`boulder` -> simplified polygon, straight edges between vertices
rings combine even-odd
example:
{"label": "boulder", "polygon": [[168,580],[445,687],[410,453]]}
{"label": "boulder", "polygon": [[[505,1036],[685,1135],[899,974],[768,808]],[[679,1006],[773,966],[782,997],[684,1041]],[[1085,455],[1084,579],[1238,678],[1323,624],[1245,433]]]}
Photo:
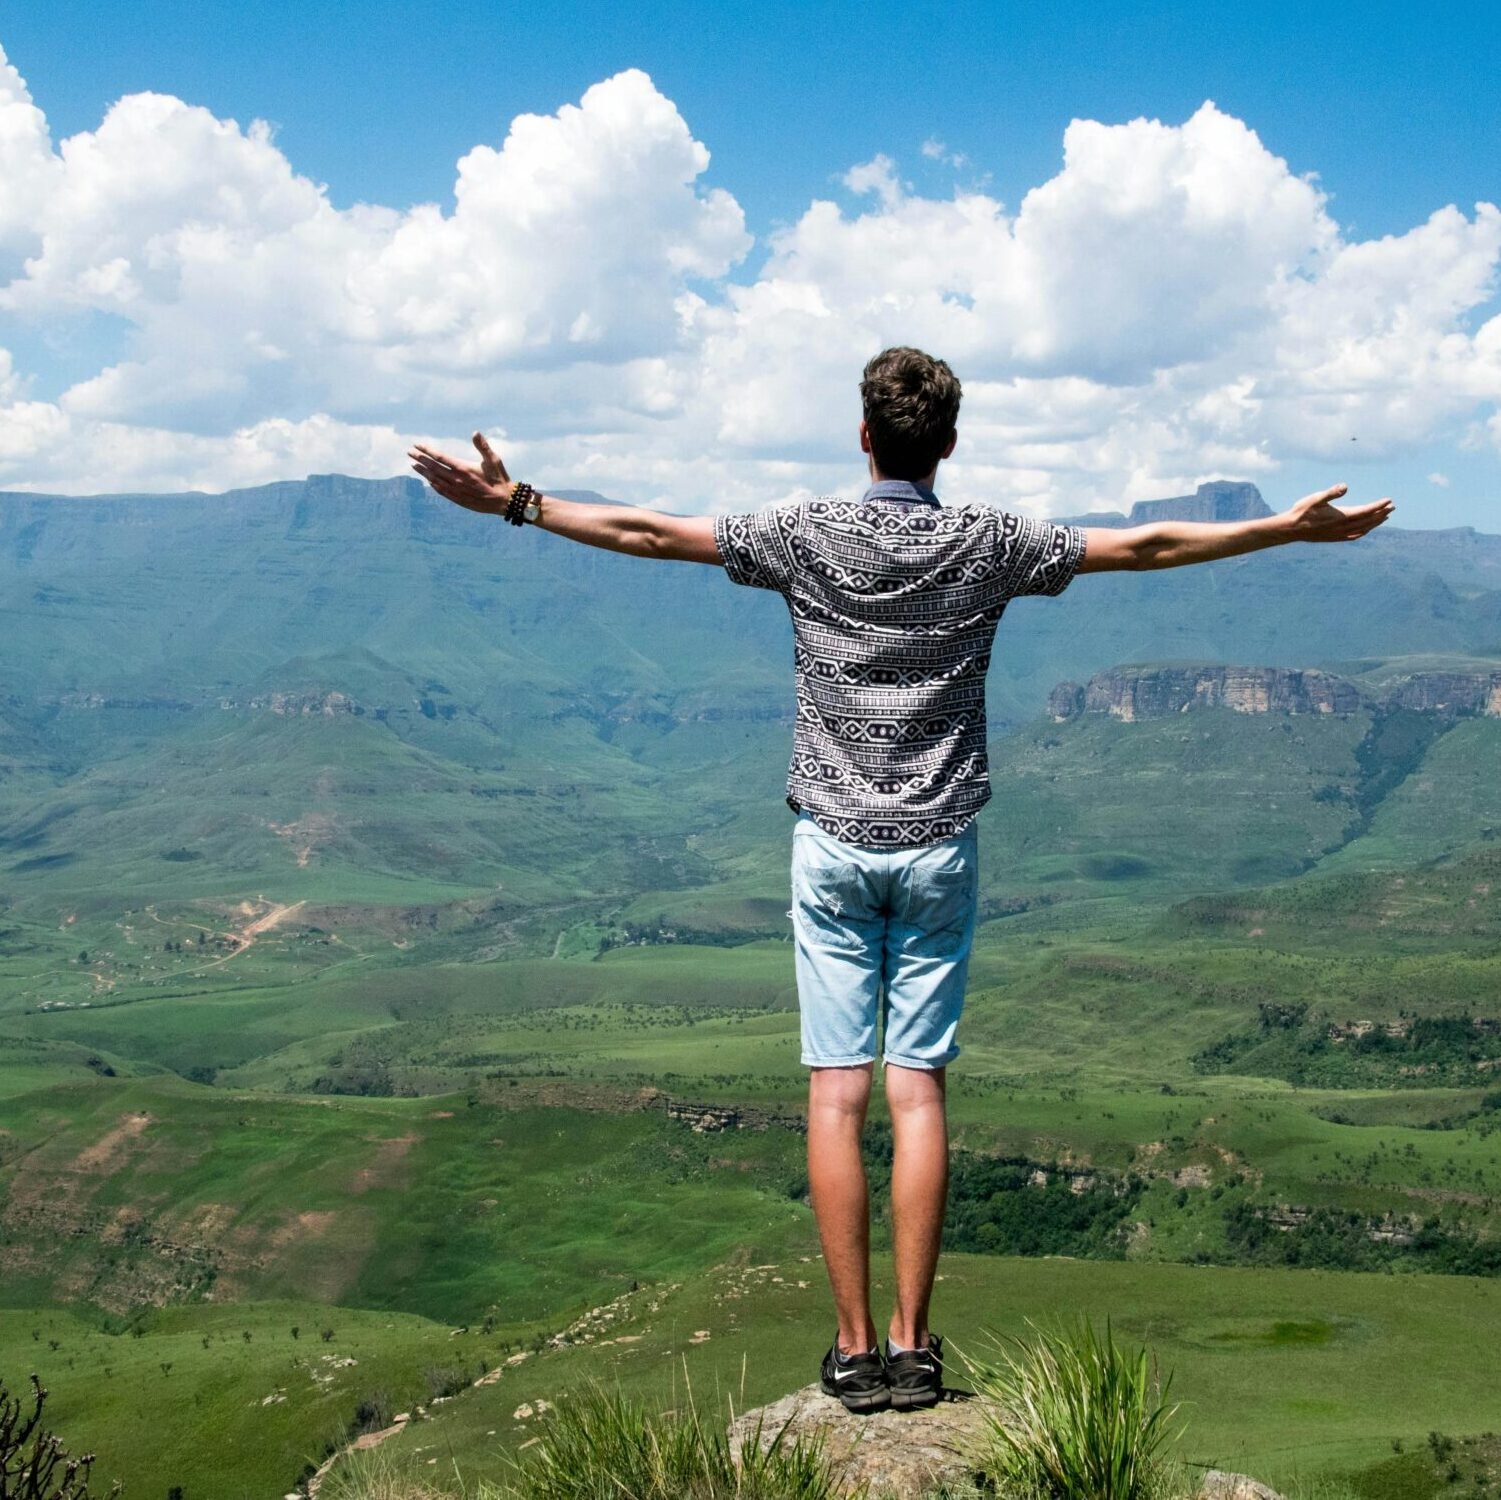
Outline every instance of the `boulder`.
{"label": "boulder", "polygon": [[1267,1486],[1244,1474],[1218,1470],[1208,1470],[1204,1476],[1193,1500],[1283,1500],[1279,1494]]}
{"label": "boulder", "polygon": [[758,1429],[763,1450],[785,1429],[784,1444],[821,1435],[825,1452],[836,1463],[844,1493],[854,1493],[861,1484],[869,1484],[871,1500],[907,1500],[945,1483],[967,1488],[975,1471],[971,1455],[984,1448],[985,1402],[967,1392],[947,1390],[936,1407],[918,1411],[883,1411],[866,1415],[852,1414],[814,1383],[766,1406],[745,1412],[732,1423],[728,1437],[735,1456]]}
{"label": "boulder", "polygon": [[[842,1495],[851,1495],[867,1484],[869,1500],[918,1500],[945,1485],[955,1494],[969,1493],[976,1477],[976,1458],[986,1447],[986,1413],[1004,1410],[969,1392],[947,1389],[938,1405],[924,1411],[887,1411],[855,1416],[813,1383],[771,1404],[742,1413],[729,1427],[729,1441],[737,1462],[742,1446],[758,1434],[763,1451],[783,1432],[783,1443],[822,1438],[824,1451],[834,1461]],[[1192,1500],[1283,1500],[1279,1494],[1249,1476],[1215,1469],[1205,1472]]]}

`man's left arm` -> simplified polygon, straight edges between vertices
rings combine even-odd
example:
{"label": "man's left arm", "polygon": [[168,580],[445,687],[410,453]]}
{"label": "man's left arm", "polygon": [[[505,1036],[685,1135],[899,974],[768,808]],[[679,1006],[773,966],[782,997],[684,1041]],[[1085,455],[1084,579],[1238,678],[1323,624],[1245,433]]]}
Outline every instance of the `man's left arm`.
{"label": "man's left arm", "polygon": [[1219,523],[1178,521],[1150,523],[1130,528],[1084,528],[1086,547],[1079,572],[1160,569],[1204,563],[1295,542],[1336,542],[1357,540],[1386,521],[1396,508],[1388,496],[1366,505],[1341,510],[1332,503],[1346,494],[1347,486],[1341,484],[1302,498],[1282,513],[1246,520]]}
{"label": "man's left arm", "polygon": [[[672,515],[643,508],[570,501],[538,493],[540,512],[535,523],[539,528],[587,545],[642,557],[722,565],[712,517]],[[438,494],[464,508],[485,514],[502,515],[515,487],[505,467],[482,434],[476,433],[473,440],[483,462],[476,468],[416,443],[409,453],[415,471]]]}

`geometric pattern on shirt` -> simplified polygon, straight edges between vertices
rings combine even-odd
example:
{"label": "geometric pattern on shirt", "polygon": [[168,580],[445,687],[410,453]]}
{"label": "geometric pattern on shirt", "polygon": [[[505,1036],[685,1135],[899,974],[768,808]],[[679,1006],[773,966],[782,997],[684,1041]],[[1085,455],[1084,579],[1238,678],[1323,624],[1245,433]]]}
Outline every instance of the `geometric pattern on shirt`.
{"label": "geometric pattern on shirt", "polygon": [[1084,531],[980,505],[939,506],[924,490],[887,481],[857,501],[825,496],[715,518],[715,539],[731,581],[782,593],[792,614],[797,713],[787,783],[788,804],[806,810],[830,833],[849,842],[891,847],[919,845],[954,836],[990,798],[984,691],[995,631],[1009,599],[1030,594],[1058,595],[1075,576],[1084,551]]}

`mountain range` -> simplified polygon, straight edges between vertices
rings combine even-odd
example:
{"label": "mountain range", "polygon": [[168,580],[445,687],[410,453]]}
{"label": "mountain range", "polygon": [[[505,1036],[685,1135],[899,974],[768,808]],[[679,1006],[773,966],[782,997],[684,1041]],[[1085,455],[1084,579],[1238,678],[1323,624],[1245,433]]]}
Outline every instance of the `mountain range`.
{"label": "mountain range", "polygon": [[[503,524],[444,503],[417,481],[318,477],[218,495],[75,497],[0,494],[0,597],[8,649],[0,659],[0,899],[36,913],[85,895],[107,906],[128,889],[182,900],[276,889],[283,897],[442,908],[490,891],[500,920],[599,902],[692,900],[694,926],[758,922],[781,887],[787,814],[780,794],[791,735],[790,627],[782,602],[696,565],[655,566]],[[1461,791],[1443,817],[1393,812],[1426,755],[1442,756],[1485,821],[1501,626],[1501,538],[1470,530],[1402,530],[1387,526],[1355,545],[1289,547],[1168,573],[1084,575],[1059,599],[1015,600],[1002,623],[990,675],[996,900],[1032,901],[1041,890],[1274,879],[1331,858],[1424,853],[1466,842]],[[1085,523],[1257,515],[1268,509],[1254,487],[1222,482]],[[1187,753],[1179,708],[1226,709],[1197,720],[1217,748]],[[1237,710],[1261,702],[1285,711],[1259,727]],[[1154,720],[1122,740],[1123,720]]]}

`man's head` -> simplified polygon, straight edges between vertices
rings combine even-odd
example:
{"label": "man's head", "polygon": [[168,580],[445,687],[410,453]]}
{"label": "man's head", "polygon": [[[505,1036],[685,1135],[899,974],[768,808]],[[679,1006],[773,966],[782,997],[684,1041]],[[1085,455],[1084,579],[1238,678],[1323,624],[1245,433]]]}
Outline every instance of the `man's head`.
{"label": "man's head", "polygon": [[874,469],[887,478],[921,481],[932,475],[940,460],[948,457],[954,446],[962,387],[947,364],[917,349],[902,346],[885,349],[866,364],[861,385],[863,412],[862,448],[871,455]]}

